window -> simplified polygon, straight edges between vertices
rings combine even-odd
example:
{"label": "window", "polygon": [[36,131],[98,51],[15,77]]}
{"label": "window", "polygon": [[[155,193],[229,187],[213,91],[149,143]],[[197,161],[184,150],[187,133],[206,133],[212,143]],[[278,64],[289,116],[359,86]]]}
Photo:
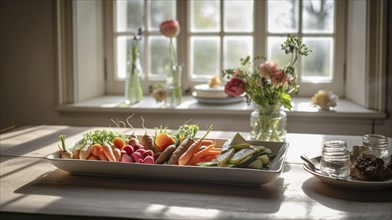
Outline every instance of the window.
{"label": "window", "polygon": [[[177,39],[177,49],[179,53],[179,62],[185,66],[183,80],[184,89],[190,88],[194,85],[205,82],[213,75],[219,75],[223,69],[238,66],[240,58],[248,55],[252,56],[263,55],[282,65],[288,62],[288,58],[279,47],[287,34],[294,34],[300,36],[303,40],[313,51],[311,55],[298,62],[297,69],[299,83],[301,87],[299,96],[312,96],[319,88],[330,89],[340,96],[344,96],[344,45],[344,22],[335,22],[344,18],[344,2],[331,0],[290,0],[268,1],[240,0],[193,0],[181,1],[169,0],[165,1],[143,0],[117,0],[104,2],[106,15],[107,25],[105,32],[113,45],[107,47],[107,62],[113,65],[108,65],[107,88],[108,93],[122,93],[126,69],[127,56],[130,40],[138,27],[142,27],[144,31],[142,60],[145,74],[144,92],[148,93],[148,87],[156,82],[163,81],[165,77],[164,66],[167,62],[168,40],[159,33],[159,22],[170,19],[178,19],[182,29],[180,35]],[[113,51],[112,57],[109,51]]]}

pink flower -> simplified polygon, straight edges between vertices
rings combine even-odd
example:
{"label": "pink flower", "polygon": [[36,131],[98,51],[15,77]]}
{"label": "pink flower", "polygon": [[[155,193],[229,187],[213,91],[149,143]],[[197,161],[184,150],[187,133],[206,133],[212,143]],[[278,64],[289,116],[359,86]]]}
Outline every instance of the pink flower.
{"label": "pink flower", "polygon": [[286,74],[281,70],[271,73],[270,77],[271,79],[272,84],[279,86],[281,86],[288,81],[288,78]]}
{"label": "pink flower", "polygon": [[234,77],[235,78],[231,78],[230,81],[227,82],[225,86],[225,90],[224,90],[226,94],[233,97],[237,97],[241,95],[245,92],[245,84],[240,78]]}
{"label": "pink flower", "polygon": [[180,32],[180,25],[178,21],[176,20],[167,20],[169,21],[165,21],[160,24],[160,32],[165,36],[170,38],[178,36]]}
{"label": "pink flower", "polygon": [[259,67],[260,72],[261,76],[266,76],[271,75],[269,74],[277,71],[277,66],[275,62],[271,61],[265,61],[265,62],[260,64]]}

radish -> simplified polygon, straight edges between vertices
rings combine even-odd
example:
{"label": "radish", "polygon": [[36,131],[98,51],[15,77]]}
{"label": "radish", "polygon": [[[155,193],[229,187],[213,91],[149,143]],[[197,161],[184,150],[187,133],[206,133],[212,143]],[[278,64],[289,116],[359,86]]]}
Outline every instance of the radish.
{"label": "radish", "polygon": [[131,154],[132,159],[135,161],[137,161],[139,159],[144,159],[143,155],[139,152],[135,152]]}
{"label": "radish", "polygon": [[131,156],[131,154],[135,151],[133,147],[130,145],[126,145],[121,149],[127,152],[126,153],[130,156]]}
{"label": "radish", "polygon": [[129,162],[134,162],[132,158],[132,157],[125,153],[125,154],[122,155],[120,161],[121,162],[126,162],[131,163]]}
{"label": "radish", "polygon": [[154,164],[154,157],[152,156],[146,156],[144,159],[144,163],[147,164]]}

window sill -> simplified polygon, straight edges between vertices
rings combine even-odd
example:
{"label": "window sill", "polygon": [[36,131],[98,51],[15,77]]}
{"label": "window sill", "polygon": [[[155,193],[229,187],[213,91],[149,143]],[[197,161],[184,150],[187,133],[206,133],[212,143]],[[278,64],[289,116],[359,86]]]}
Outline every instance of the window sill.
{"label": "window sill", "polygon": [[[151,96],[145,96],[141,103],[131,107],[122,105],[123,100],[123,96],[102,96],[82,102],[58,106],[57,109],[67,119],[67,123],[74,125],[108,126],[108,120],[115,118],[122,120],[134,113],[138,116],[131,120],[135,127],[141,127],[139,116],[143,116],[146,120],[145,126],[152,128],[158,125],[167,125],[171,128],[180,126],[185,122],[191,120],[203,127],[213,124],[215,130],[228,131],[249,132],[250,122],[250,114],[253,110],[253,106],[248,106],[245,100],[238,103],[221,105],[201,104],[197,100],[190,96],[184,96],[182,104],[174,108],[165,108],[154,100]],[[386,113],[366,109],[348,100],[339,100],[338,106],[334,110],[328,111],[318,111],[317,108],[310,106],[310,98],[296,98],[293,99],[293,109],[287,112],[288,120],[287,131],[292,133],[362,135],[368,133],[373,133],[376,126],[382,125],[386,117]]]}
{"label": "window sill", "polygon": [[[133,106],[122,106],[123,96],[103,96],[77,103],[58,106],[57,110],[61,112],[89,112],[124,113],[129,112],[131,108],[133,113],[139,113],[182,114],[186,114],[233,115],[249,115],[254,108],[250,106],[244,101],[238,103],[217,105],[199,103],[197,100],[190,96],[183,97],[183,102],[178,106],[174,108],[166,108],[162,106],[162,103],[156,103],[154,99],[149,96],[145,96],[141,102]],[[291,111],[287,111],[287,116],[301,116],[323,118],[345,118],[382,119],[386,118],[386,113],[367,109],[356,104],[348,100],[343,99],[338,101],[338,106],[329,111],[320,111],[315,107],[311,106],[309,98],[293,98],[293,108]]]}

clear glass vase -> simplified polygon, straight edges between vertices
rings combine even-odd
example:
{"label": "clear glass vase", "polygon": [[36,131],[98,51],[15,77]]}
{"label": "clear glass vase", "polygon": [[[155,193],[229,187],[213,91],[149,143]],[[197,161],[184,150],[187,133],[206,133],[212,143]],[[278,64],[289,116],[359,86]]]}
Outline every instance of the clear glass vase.
{"label": "clear glass vase", "polygon": [[174,65],[170,67],[172,68],[168,68],[166,80],[166,84],[165,89],[166,87],[166,93],[165,106],[171,108],[178,106],[182,101],[182,89],[181,85],[182,67],[179,65]]}
{"label": "clear glass vase", "polygon": [[281,142],[285,142],[287,131],[286,127],[287,125],[287,115],[285,111],[281,109],[281,104],[275,104],[277,105],[272,105],[264,107],[260,106],[255,106],[255,110],[251,113],[250,120],[251,131],[250,132],[252,140],[267,141]]}
{"label": "clear glass vase", "polygon": [[133,105],[138,103],[142,100],[143,94],[141,79],[143,75],[143,72],[140,60],[139,46],[138,43],[133,42],[132,50],[129,56],[129,62],[128,69],[125,82],[125,104],[129,105]]}

